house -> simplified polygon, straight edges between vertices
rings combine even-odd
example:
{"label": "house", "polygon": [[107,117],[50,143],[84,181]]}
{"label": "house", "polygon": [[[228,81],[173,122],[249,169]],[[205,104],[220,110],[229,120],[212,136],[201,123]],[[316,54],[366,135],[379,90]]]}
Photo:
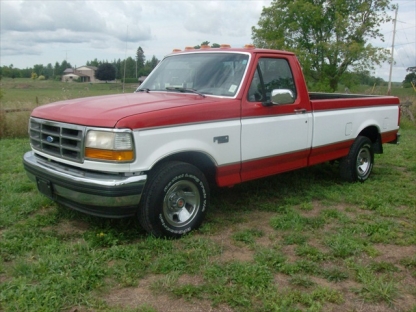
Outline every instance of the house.
{"label": "house", "polygon": [[97,82],[101,82],[101,81],[95,78],[95,72],[97,69],[97,67],[91,66],[82,66],[75,69],[71,68],[66,69],[63,73],[61,80],[64,82],[70,82],[74,80],[77,80],[81,82],[90,82],[92,83]]}
{"label": "house", "polygon": [[147,77],[148,76],[140,76],[138,79],[139,84],[140,86],[143,82]]}

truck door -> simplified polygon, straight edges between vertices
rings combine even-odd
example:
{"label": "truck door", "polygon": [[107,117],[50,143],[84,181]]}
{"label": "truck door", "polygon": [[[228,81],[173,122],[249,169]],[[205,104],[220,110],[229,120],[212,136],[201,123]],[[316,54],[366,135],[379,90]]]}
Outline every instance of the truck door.
{"label": "truck door", "polygon": [[311,142],[312,122],[309,99],[301,100],[295,81],[289,58],[272,56],[257,56],[256,67],[252,71],[242,101],[242,116],[241,157],[242,161],[241,172],[241,180],[245,181],[307,166],[307,160],[310,150]]}

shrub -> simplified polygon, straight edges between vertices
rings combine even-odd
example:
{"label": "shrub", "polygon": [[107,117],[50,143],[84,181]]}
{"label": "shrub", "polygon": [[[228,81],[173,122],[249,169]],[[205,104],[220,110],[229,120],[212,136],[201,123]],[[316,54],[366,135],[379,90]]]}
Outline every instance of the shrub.
{"label": "shrub", "polygon": [[138,83],[138,79],[136,78],[125,78],[125,79],[121,79],[122,83],[123,81],[124,80],[126,81],[123,82],[127,83]]}

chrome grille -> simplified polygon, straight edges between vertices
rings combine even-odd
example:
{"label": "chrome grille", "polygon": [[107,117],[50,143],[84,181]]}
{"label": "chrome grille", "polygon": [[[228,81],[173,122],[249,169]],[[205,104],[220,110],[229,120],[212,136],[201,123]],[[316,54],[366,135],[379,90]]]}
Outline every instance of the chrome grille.
{"label": "chrome grille", "polygon": [[50,155],[77,162],[82,162],[84,157],[83,152],[83,140],[85,129],[86,127],[69,124],[56,122],[34,118],[30,118],[29,132],[31,145],[33,149],[37,150]]}

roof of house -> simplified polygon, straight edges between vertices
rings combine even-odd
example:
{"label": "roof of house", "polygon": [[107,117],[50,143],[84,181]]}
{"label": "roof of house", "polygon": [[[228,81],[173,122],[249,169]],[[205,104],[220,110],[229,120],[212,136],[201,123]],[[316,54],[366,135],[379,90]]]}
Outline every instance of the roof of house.
{"label": "roof of house", "polygon": [[76,69],[84,68],[82,67],[88,68],[93,70],[97,70],[98,68],[94,66],[81,66]]}

